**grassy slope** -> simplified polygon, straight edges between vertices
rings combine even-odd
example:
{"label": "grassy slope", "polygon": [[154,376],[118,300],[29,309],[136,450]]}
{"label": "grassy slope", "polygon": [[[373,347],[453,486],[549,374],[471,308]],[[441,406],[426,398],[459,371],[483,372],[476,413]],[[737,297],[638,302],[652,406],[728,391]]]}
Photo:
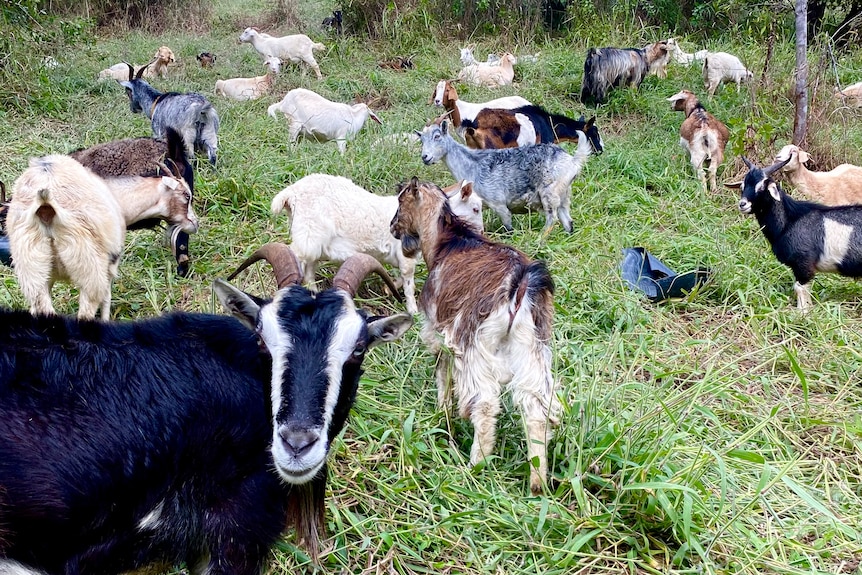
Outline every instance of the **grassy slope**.
{"label": "grassy slope", "polygon": [[[490,235],[547,261],[556,281],[555,367],[567,411],[550,451],[555,485],[545,498],[529,498],[523,432],[517,415],[501,416],[497,454],[481,470],[467,468],[471,428],[436,410],[431,361],[413,329],[402,343],[370,354],[359,398],[346,433],[332,451],[328,550],[322,561],[325,572],[456,573],[692,572],[763,573],[853,572],[862,556],[857,527],[862,520],[859,391],[862,341],[862,287],[850,280],[820,275],[813,287],[818,306],[805,317],[791,308],[791,273],[773,259],[753,220],[739,216],[732,192],[703,195],[677,142],[681,114],[670,111],[665,98],[686,86],[702,93],[698,70],[672,67],[666,81],[650,77],[638,92],[619,92],[598,114],[607,152],[591,159],[572,188],[575,231],[569,237],[558,226],[544,243],[539,237],[542,216],[516,216],[513,235],[498,234],[496,216],[485,213]],[[92,81],[98,70],[124,58],[141,63],[162,43],[172,46],[180,62],[168,80],[153,82],[162,90],[198,90],[213,98],[222,118],[220,166],[198,169],[197,211],[204,216],[201,232],[192,239],[193,274],[185,280],[175,278],[170,254],[150,231],[130,233],[119,279],[114,283],[114,317],[128,319],[176,309],[216,311],[209,284],[226,275],[255,247],[269,240],[287,240],[287,221],[269,216],[269,200],[283,186],[312,171],[344,175],[376,193],[392,194],[397,183],[415,174],[443,185],[451,181],[445,166],[423,166],[416,148],[371,145],[380,135],[417,129],[438,112],[426,103],[434,82],[458,71],[458,50],[454,40],[405,37],[400,45],[375,45],[358,38],[324,38],[315,25],[325,13],[303,12],[309,34],[331,46],[319,59],[325,80],[293,66],[280,77],[274,96],[239,104],[212,97],[215,78],[257,75],[262,67],[250,46],[235,44],[242,27],[256,23],[252,4],[240,15],[226,2],[216,5],[213,34],[193,37],[176,31],[154,38],[135,35],[100,39],[94,49],[58,57],[63,67],[45,74],[42,98],[56,108],[32,117],[0,112],[0,178],[10,184],[32,156],[150,132],[146,118],[131,115],[119,87]],[[385,126],[369,125],[340,157],[335,146],[304,141],[292,148],[286,141],[286,122],[266,117],[266,107],[290,88],[309,86],[334,100],[373,99]],[[518,87],[497,92],[465,87],[461,97],[474,102],[514,91],[555,111],[578,114],[585,110],[570,95],[578,90],[586,45],[574,40],[524,46],[519,53],[541,51],[541,64],[518,68]],[[759,147],[764,162],[787,140],[793,116],[786,96],[792,65],[792,45],[779,45],[767,85],[758,85],[756,106],[749,92],[723,88],[707,107],[733,127],[738,152],[746,122],[776,131],[777,147]],[[622,248],[641,244],[679,271],[706,264],[716,272],[713,283],[687,301],[655,306],[625,288],[616,271]],[[846,114],[830,139],[842,160],[862,164],[862,118]],[[273,555],[274,572],[286,573],[310,564],[288,535]],[[0,268],[0,304],[26,307],[10,270]],[[760,73],[760,46],[735,41],[708,47],[738,53]],[[418,68],[403,74],[376,69],[377,59],[411,53]],[[242,287],[262,294],[273,289],[265,270],[244,274]],[[371,283],[364,304],[393,311],[400,308]],[[66,286],[56,286],[57,309],[73,313],[76,298]],[[200,70],[193,57],[204,49],[219,54],[216,70]],[[607,39],[608,44],[643,43],[661,35],[649,30],[641,36]],[[740,175],[741,163],[732,153],[723,173],[726,181]],[[843,63],[842,73],[861,75],[859,59]],[[503,47],[481,42],[477,54]]]}

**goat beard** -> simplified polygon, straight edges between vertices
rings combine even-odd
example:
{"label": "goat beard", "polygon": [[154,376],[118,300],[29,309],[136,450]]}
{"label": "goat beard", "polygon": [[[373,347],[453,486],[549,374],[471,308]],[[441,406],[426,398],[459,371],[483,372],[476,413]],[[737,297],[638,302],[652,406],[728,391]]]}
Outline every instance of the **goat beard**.
{"label": "goat beard", "polygon": [[401,236],[402,250],[403,254],[408,257],[415,257],[420,250],[420,245],[419,236],[405,234]]}

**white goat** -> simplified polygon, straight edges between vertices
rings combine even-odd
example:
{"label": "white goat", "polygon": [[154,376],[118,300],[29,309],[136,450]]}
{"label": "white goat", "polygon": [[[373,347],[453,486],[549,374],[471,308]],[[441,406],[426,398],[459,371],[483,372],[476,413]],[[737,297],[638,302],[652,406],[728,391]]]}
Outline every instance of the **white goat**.
{"label": "white goat", "polygon": [[677,40],[673,38],[669,38],[667,41],[669,54],[674,62],[688,66],[697,61],[703,61],[709,53],[705,48],[694,53],[687,53],[683,51]]}
{"label": "white goat", "polygon": [[223,96],[235,100],[244,101],[257,99],[271,91],[274,80],[274,75],[278,73],[280,69],[281,60],[274,56],[270,56],[263,62],[267,67],[267,73],[261,76],[246,78],[218,79],[215,84],[215,94]]}
{"label": "white goat", "polygon": [[268,107],[268,114],[276,119],[278,110],[288,119],[290,143],[295,143],[301,134],[321,142],[336,140],[340,153],[345,153],[347,140],[355,136],[369,117],[378,123],[383,124],[364,102],[351,105],[333,102],[310,90],[297,88],[288,92],[282,100]]}
{"label": "white goat", "polygon": [[479,63],[464,67],[457,76],[457,80],[471,83],[478,86],[482,86],[493,88],[512,84],[514,77],[514,70],[513,65],[518,61],[512,53],[506,53],[501,59],[499,63]]}
{"label": "white goat", "polygon": [[[703,106],[694,94],[687,90],[683,90],[668,98],[673,110],[685,112],[685,118],[680,129],[680,146],[689,153],[691,164],[702,185],[705,192],[709,190],[717,191],[716,174],[718,166],[723,162],[723,156],[726,145],[729,140],[730,134],[726,126],[705,110]],[[709,188],[707,184],[707,180],[705,170],[709,172]]]}
{"label": "white goat", "polygon": [[738,94],[741,82],[750,82],[753,78],[753,73],[745,67],[741,60],[737,57],[728,53],[722,52],[709,52],[703,61],[703,66],[702,70],[705,86],[710,97],[714,95],[716,90],[721,83],[728,83],[732,82],[736,83]]}
{"label": "white goat", "polygon": [[276,37],[260,32],[256,28],[248,27],[239,37],[239,42],[249,42],[262,57],[276,56],[283,62],[289,61],[295,63],[304,62],[314,70],[318,79],[323,78],[313,54],[314,50],[325,50],[325,45],[321,43],[315,43],[307,36],[303,34],[297,34],[280,37]]}
{"label": "white goat", "polygon": [[[286,210],[290,216],[291,249],[296,255],[303,270],[303,281],[306,286],[313,287],[318,264],[324,261],[343,262],[356,253],[368,254],[381,262],[398,268],[405,296],[407,311],[412,314],[418,313],[414,278],[416,258],[405,256],[400,242],[390,232],[389,225],[399,205],[396,196],[379,196],[365,190],[344,177],[322,174],[311,174],[286,187],[273,198],[271,206],[274,215]],[[480,199],[474,194],[468,182],[447,187],[450,206],[453,212],[481,233],[483,228]]]}
{"label": "white goat", "polygon": [[774,164],[779,164],[788,161],[783,167],[793,185],[808,199],[829,206],[835,206],[857,204],[862,204],[862,167],[849,164],[842,164],[827,172],[814,172],[807,169],[804,165],[810,158],[809,154],[797,146],[791,144],[783,147],[776,156]]}
{"label": "white goat", "polygon": [[843,89],[836,89],[835,94],[835,98],[841,101],[846,105],[852,107],[862,107],[862,82],[857,82],[857,83],[850,85]]}

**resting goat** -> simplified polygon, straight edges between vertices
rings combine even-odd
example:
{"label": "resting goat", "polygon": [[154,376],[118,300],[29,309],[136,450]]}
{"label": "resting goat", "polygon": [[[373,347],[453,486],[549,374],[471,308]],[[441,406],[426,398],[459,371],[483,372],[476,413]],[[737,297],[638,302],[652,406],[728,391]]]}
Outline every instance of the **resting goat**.
{"label": "resting goat", "polygon": [[479,63],[464,67],[457,76],[457,80],[467,82],[479,86],[484,86],[490,88],[494,88],[512,84],[514,77],[514,69],[513,67],[517,60],[511,53],[506,53],[501,59],[499,63]]}
{"label": "resting goat", "polygon": [[216,110],[205,97],[197,93],[179,93],[173,92],[163,93],[156,90],[141,78],[141,70],[136,76],[131,65],[128,65],[129,80],[118,82],[125,88],[130,104],[130,109],[133,113],[140,112],[150,118],[154,136],[159,139],[166,140],[166,128],[173,128],[182,136],[188,158],[194,158],[196,149],[206,149],[209,160],[214,166],[217,158],[219,119]]}
{"label": "resting goat", "polygon": [[451,119],[453,126],[461,131],[462,122],[475,119],[480,111],[487,108],[510,109],[532,104],[521,96],[509,96],[495,99],[482,103],[472,103],[459,99],[457,92],[451,81],[440,80],[435,87],[430,103],[447,110]]}
{"label": "resting goat", "polygon": [[[717,169],[723,162],[724,150],[730,137],[730,133],[726,126],[709,113],[693,93],[687,90],[683,90],[668,98],[673,110],[685,112],[685,118],[680,129],[680,146],[689,153],[691,164],[702,185],[704,191],[717,191],[716,176]],[[709,187],[707,183],[707,179],[705,171],[709,172]]]}
{"label": "resting goat", "polygon": [[254,27],[249,27],[238,37],[241,43],[249,42],[264,59],[273,56],[280,58],[282,62],[290,62],[297,63],[302,61],[313,69],[319,81],[322,77],[320,69],[313,55],[314,50],[325,50],[325,45],[321,43],[315,43],[307,36],[303,34],[297,34],[280,37],[274,37],[268,34],[262,33]]}
{"label": "resting goat", "polygon": [[202,68],[210,68],[214,67],[217,57],[216,55],[209,52],[202,52],[196,56],[196,58]]}
{"label": "resting goat", "polygon": [[836,88],[834,93],[836,100],[840,101],[845,105],[852,107],[862,107],[862,82],[858,82],[848,86],[843,89]]}
{"label": "resting goat", "polygon": [[595,116],[587,122],[583,115],[577,120],[562,115],[550,113],[538,106],[531,105],[514,108],[510,110],[486,108],[480,111],[473,120],[462,120],[461,125],[466,143],[470,148],[479,149],[514,147],[543,143],[578,142],[578,131],[585,133],[595,153],[600,155],[603,151],[603,142],[595,123]]}
{"label": "resting goat", "polygon": [[612,88],[633,86],[637,89],[650,72],[662,78],[666,77],[666,67],[670,56],[667,41],[663,40],[649,45],[642,49],[636,48],[618,48],[610,47],[589,49],[585,60],[582,87],[580,94],[580,101],[585,104],[602,104],[606,102],[608,94]]}
{"label": "resting goat", "polygon": [[742,193],[738,208],[742,213],[755,215],[764,235],[771,245],[773,252],[779,261],[792,269],[796,281],[794,285],[799,310],[805,311],[811,308],[812,303],[809,286],[817,272],[831,272],[850,277],[862,277],[862,205],[828,207],[818,203],[798,201],[786,194],[770,176],[785,165],[789,159],[763,169],[758,168],[747,159],[743,159],[749,171],[742,183]]}
{"label": "resting goat", "polygon": [[791,182],[807,199],[827,205],[832,206],[855,204],[862,204],[862,167],[849,164],[842,164],[828,172],[813,172],[807,169],[804,165],[810,158],[808,153],[797,146],[791,144],[782,148],[775,158],[775,163],[781,163],[786,161],[783,170],[788,176]]}
{"label": "resting goat", "polygon": [[473,183],[474,192],[497,213],[507,231],[512,231],[512,212],[520,213],[532,208],[542,208],[546,218],[544,234],[549,233],[557,217],[568,233],[574,230],[569,210],[571,184],[582,168],[591,152],[591,147],[585,135],[580,131],[576,156],[571,156],[558,146],[551,144],[539,144],[524,147],[482,150],[473,150],[456,142],[448,132],[448,121],[444,120],[440,125],[433,123],[418,133],[422,143],[422,160],[427,166],[443,160],[456,180],[466,180]]}
{"label": "resting goat", "polygon": [[[171,128],[166,128],[166,141],[143,137],[109,142],[74,151],[68,155],[103,178],[134,175],[151,177],[162,175],[160,166],[168,162],[176,167],[189,189],[192,199],[194,195],[194,173],[186,155],[181,137]],[[189,272],[189,234],[171,223],[167,232],[173,254],[177,262],[177,274],[184,278]],[[151,228],[159,225],[160,218],[148,218],[134,223],[129,229]]]}
{"label": "resting goat", "polygon": [[185,565],[191,572],[228,575],[259,575],[287,524],[295,525],[297,538],[316,559],[324,518],[328,451],[342,429],[355,399],[363,360],[368,348],[399,338],[413,321],[406,314],[372,318],[356,308],[352,297],[368,270],[383,271],[375,260],[360,256],[345,263],[335,276],[333,289],[314,295],[298,285],[300,275],[296,261],[284,245],[267,244],[249,259],[265,258],[274,263],[279,289],[271,300],[259,299],[218,280],[213,288],[224,306],[233,316],[176,312],[155,318],[130,322],[85,322],[63,317],[30,317],[22,312],[0,311],[0,537],[0,574],[44,575],[121,573],[153,566]]}
{"label": "resting goat", "polygon": [[278,57],[270,56],[263,62],[268,69],[264,75],[253,77],[245,77],[217,80],[215,84],[215,94],[239,101],[245,101],[257,99],[264,95],[269,93],[272,89],[274,80],[274,75],[279,73],[281,61]]}
{"label": "resting goat", "polygon": [[[279,192],[270,203],[274,215],[286,210],[290,217],[291,250],[297,255],[303,271],[305,286],[313,286],[318,264],[322,261],[343,261],[356,253],[363,253],[399,269],[405,295],[407,311],[412,314],[419,313],[415,298],[415,283],[414,276],[416,260],[404,255],[399,241],[390,234],[389,224],[397,208],[397,199],[393,196],[379,196],[365,190],[344,177],[322,174],[312,174],[302,178]],[[449,200],[453,210],[482,233],[481,200],[473,194],[470,184],[451,186]]]}
{"label": "resting goat", "polygon": [[421,250],[429,272],[420,296],[420,306],[426,317],[421,337],[437,357],[436,376],[439,406],[445,410],[451,405],[452,379],[460,415],[473,421],[474,433],[470,462],[474,465],[493,452],[503,385],[508,388],[525,421],[531,492],[538,494],[547,480],[546,444],[550,436],[549,425],[558,424],[560,405],[555,395],[551,351],[553,307],[553,280],[544,264],[530,260],[515,248],[489,241],[452,213],[444,193],[434,184],[414,179],[403,186],[398,195],[398,209],[391,223],[392,234],[401,240],[405,254],[412,257]]}

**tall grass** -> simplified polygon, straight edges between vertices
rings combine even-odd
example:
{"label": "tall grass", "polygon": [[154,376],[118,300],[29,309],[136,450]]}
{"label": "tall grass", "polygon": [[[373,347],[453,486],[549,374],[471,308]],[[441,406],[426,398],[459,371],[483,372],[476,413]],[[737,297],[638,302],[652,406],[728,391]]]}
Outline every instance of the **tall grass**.
{"label": "tall grass", "polygon": [[[554,364],[565,415],[549,449],[552,478],[547,494],[531,498],[522,423],[509,409],[501,418],[497,453],[476,469],[469,468],[470,425],[436,409],[432,360],[413,329],[400,344],[369,354],[356,405],[346,431],[333,447],[327,513],[329,539],[319,568],[326,573],[857,573],[862,551],[858,527],[862,521],[862,286],[851,280],[823,275],[814,282],[815,309],[803,316],[792,307],[791,273],[775,261],[755,222],[739,215],[731,191],[703,194],[677,141],[681,116],[664,99],[685,87],[703,93],[699,70],[672,66],[667,80],[649,77],[639,91],[619,90],[599,110],[585,109],[575,99],[588,44],[640,45],[667,34],[661,29],[629,27],[605,37],[526,40],[515,48],[541,55],[539,64],[517,67],[517,86],[496,92],[464,85],[459,94],[473,102],[515,92],[556,112],[595,114],[606,144],[605,154],[591,158],[572,190],[574,233],[557,228],[543,241],[541,214],[515,216],[515,232],[504,234],[495,215],[486,212],[488,234],[547,262],[556,282]],[[259,57],[235,41],[244,26],[267,17],[270,4],[215,1],[208,35],[181,30],[100,36],[89,50],[54,53],[61,67],[44,70],[35,61],[21,68],[25,84],[37,88],[41,105],[0,111],[0,179],[10,184],[33,156],[149,133],[147,119],[130,113],[124,93],[115,83],[97,84],[97,71],[120,60],[144,62],[161,43],[172,47],[179,60],[167,79],[154,82],[161,90],[198,90],[212,98],[222,118],[219,167],[198,163],[195,203],[203,224],[191,243],[192,275],[180,280],[157,232],[130,232],[114,291],[113,317],[126,320],[177,309],[218,312],[209,287],[263,242],[289,239],[287,220],[269,216],[269,200],[284,186],[313,171],[344,175],[378,194],[393,194],[397,183],[414,175],[446,185],[452,180],[444,165],[424,166],[416,147],[374,144],[382,135],[419,129],[438,112],[427,104],[434,82],[457,73],[459,43],[450,36],[433,37],[410,28],[390,44],[355,36],[327,37],[317,27],[331,7],[318,4],[298,6],[305,31],[329,47],[319,60],[325,78],[319,83],[308,70],[290,66],[277,80],[275,94],[256,102],[235,103],[212,96],[216,78],[258,75]],[[762,44],[738,35],[710,42],[707,47],[737,52],[754,70],[758,81],[740,93],[724,87],[705,106],[730,126],[735,135],[720,177],[733,181],[743,172],[737,155],[745,150],[764,163],[790,138],[793,44],[779,37],[767,77],[761,82]],[[286,123],[266,116],[266,107],[296,86],[312,88],[333,100],[374,99],[384,126],[368,125],[340,156],[334,144],[287,143]],[[679,272],[706,265],[715,272],[712,282],[685,300],[656,305],[626,288],[617,272],[622,248],[641,244]],[[810,137],[839,160],[862,164],[862,119],[858,111],[829,107]],[[315,570],[288,532],[271,556],[274,574]],[[26,308],[11,269],[0,268],[0,304]],[[360,292],[360,303],[380,313],[401,308],[372,283]],[[243,275],[238,284],[252,293],[268,294],[275,286],[261,270]],[[411,54],[417,69],[401,73],[377,68],[378,59]],[[856,52],[836,62],[843,80],[862,76],[862,55]],[[59,284],[54,291],[58,310],[75,312],[76,291]],[[215,70],[200,70],[193,57],[205,49],[219,55]],[[476,37],[477,53],[511,48],[490,38]]]}

